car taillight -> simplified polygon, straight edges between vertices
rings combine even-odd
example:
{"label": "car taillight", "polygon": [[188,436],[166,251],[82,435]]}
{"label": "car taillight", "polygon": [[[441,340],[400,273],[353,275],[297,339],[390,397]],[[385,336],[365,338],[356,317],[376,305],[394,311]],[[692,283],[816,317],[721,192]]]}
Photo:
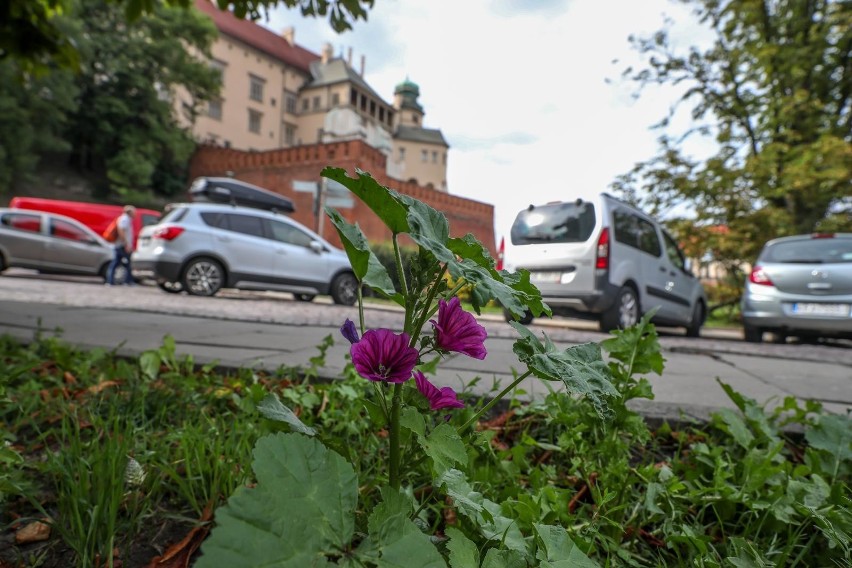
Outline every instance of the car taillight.
{"label": "car taillight", "polygon": [[608,228],[603,228],[599,237],[597,244],[596,261],[595,265],[596,269],[608,269],[609,263],[609,239]]}
{"label": "car taillight", "polygon": [[505,242],[504,237],[502,237],[500,243],[498,250],[496,266],[496,270],[499,271],[503,270],[504,262]]}
{"label": "car taillight", "polygon": [[832,233],[815,233],[811,235],[811,238],[816,239],[823,239],[834,238],[836,234]]}
{"label": "car taillight", "polygon": [[155,230],[152,235],[153,238],[163,240],[170,241],[174,239],[183,233],[185,229],[181,227],[175,226],[166,226]]}
{"label": "car taillight", "polygon": [[759,266],[755,266],[752,270],[749,276],[749,281],[754,284],[763,285],[773,286],[774,285],[769,277],[767,273],[763,268]]}

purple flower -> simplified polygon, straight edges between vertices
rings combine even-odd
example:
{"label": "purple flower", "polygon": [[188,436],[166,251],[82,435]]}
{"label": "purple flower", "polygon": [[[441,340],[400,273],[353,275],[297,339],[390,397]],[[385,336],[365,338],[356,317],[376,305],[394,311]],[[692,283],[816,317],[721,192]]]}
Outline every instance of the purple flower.
{"label": "purple flower", "polygon": [[437,410],[445,408],[464,408],[464,403],[458,399],[457,395],[453,389],[449,387],[444,387],[439,389],[427,380],[421,371],[415,371],[414,376],[417,388],[429,401],[431,410]]}
{"label": "purple flower", "polygon": [[350,352],[353,363],[356,369],[361,376],[373,381],[382,381],[392,383],[401,383],[409,379],[418,358],[418,350],[409,346],[410,337],[405,333],[395,334],[390,329],[376,329],[366,331],[360,341],[351,345]]}
{"label": "purple flower", "polygon": [[358,343],[360,339],[355,325],[351,320],[347,318],[343,324],[340,329],[341,334],[352,344]]}
{"label": "purple flower", "polygon": [[443,300],[439,300],[438,320],[430,320],[434,327],[437,346],[442,350],[459,352],[480,360],[485,358],[486,352],[484,344],[487,334],[485,328],[478,324],[473,315],[462,309],[458,297],[453,297],[449,303]]}

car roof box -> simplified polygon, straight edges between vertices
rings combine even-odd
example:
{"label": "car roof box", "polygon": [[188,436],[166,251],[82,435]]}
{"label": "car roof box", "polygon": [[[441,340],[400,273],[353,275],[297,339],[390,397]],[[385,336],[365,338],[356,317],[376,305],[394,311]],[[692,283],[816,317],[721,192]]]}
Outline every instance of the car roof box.
{"label": "car roof box", "polygon": [[202,202],[223,203],[249,207],[283,213],[291,213],[295,211],[293,201],[281,195],[257,186],[231,178],[199,177],[192,184],[189,191],[191,200],[195,202]]}

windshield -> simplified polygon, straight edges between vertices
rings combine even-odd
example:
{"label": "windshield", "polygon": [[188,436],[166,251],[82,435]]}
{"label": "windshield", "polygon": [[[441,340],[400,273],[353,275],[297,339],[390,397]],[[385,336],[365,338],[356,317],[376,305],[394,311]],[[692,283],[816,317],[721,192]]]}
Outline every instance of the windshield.
{"label": "windshield", "polygon": [[542,243],[562,243],[585,242],[591,235],[595,225],[595,209],[593,203],[578,201],[574,202],[549,204],[535,207],[531,206],[527,209],[520,212],[517,216],[510,233],[511,241],[514,245],[520,245]]}
{"label": "windshield", "polygon": [[760,262],[816,264],[823,263],[852,263],[852,238],[838,238],[818,238],[781,242],[767,248],[761,256]]}

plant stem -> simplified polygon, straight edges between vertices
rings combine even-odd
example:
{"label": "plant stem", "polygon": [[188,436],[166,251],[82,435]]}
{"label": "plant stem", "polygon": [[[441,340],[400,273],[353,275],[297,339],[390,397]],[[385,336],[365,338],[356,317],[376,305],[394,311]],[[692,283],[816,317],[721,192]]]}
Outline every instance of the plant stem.
{"label": "plant stem", "polygon": [[391,415],[389,426],[390,449],[389,482],[391,487],[398,490],[400,486],[399,468],[400,462],[400,439],[399,430],[402,383],[396,383],[393,388],[393,393]]}
{"label": "plant stem", "polygon": [[491,400],[462,426],[459,430],[459,434],[461,434],[474,424],[476,423],[480,416],[486,413],[512,390],[525,378],[531,375],[533,372],[528,370],[520,376],[507,387]]}

